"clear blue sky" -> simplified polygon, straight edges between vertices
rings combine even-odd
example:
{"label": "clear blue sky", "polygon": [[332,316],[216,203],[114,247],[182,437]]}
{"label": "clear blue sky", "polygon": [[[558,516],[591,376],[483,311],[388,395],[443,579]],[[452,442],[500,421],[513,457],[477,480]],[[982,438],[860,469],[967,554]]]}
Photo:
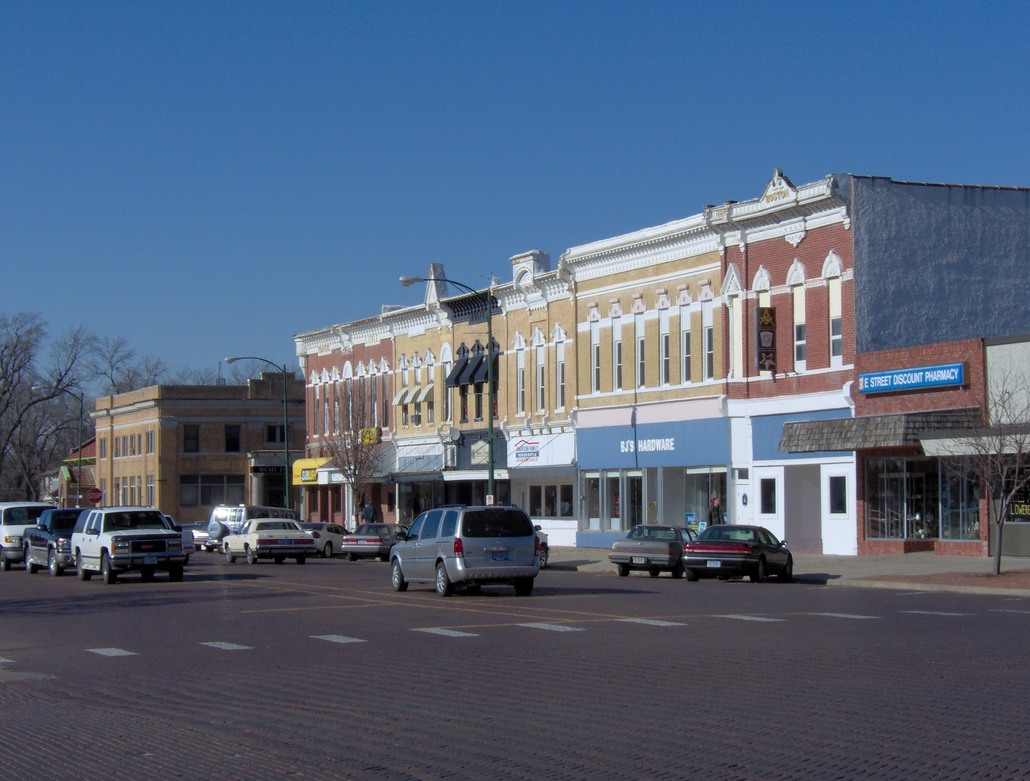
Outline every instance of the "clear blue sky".
{"label": "clear blue sky", "polygon": [[445,262],[448,275],[478,287],[493,273],[510,280],[509,256],[537,247],[556,258],[572,246],[696,214],[707,204],[758,196],[776,166],[799,185],[835,171],[882,175],[904,180],[1030,186],[1030,3],[1022,2],[517,2],[0,2],[0,312],[39,311],[55,334],[82,323],[104,336],[125,336],[139,352],[160,357],[171,367],[213,368],[226,354],[254,354],[295,365],[293,334],[376,314],[383,303],[417,304],[423,290],[398,286],[400,274],[425,274],[431,262]]}

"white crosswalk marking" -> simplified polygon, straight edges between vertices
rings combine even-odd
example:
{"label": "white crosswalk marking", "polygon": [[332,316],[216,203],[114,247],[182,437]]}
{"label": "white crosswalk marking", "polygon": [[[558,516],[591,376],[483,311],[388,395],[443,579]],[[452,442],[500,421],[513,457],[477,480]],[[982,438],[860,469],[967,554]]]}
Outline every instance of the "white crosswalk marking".
{"label": "white crosswalk marking", "polygon": [[524,627],[556,632],[571,632],[584,631],[582,627],[572,627],[564,625],[544,623],[525,623],[519,625]]}
{"label": "white crosswalk marking", "polygon": [[903,613],[921,615],[942,616],[952,616],[956,617],[965,616],[971,616],[974,614],[966,613],[938,611],[913,610],[908,610],[904,611],[900,611]]}
{"label": "white crosswalk marking", "polygon": [[0,657],[0,664],[11,664],[15,663],[15,661],[7,658]]}
{"label": "white crosswalk marking", "polygon": [[102,656],[113,657],[122,656],[139,655],[134,652],[118,648],[97,648],[93,649],[86,649],[88,652],[97,654]]}
{"label": "white crosswalk marking", "polygon": [[252,650],[252,647],[225,642],[204,642],[200,645],[203,645],[221,650],[233,651],[238,650]]}
{"label": "white crosswalk marking", "polygon": [[823,613],[811,613],[808,615],[819,616],[841,618],[848,619],[863,620],[878,619],[882,617],[878,616],[874,616],[853,614],[839,613],[825,612]]}
{"label": "white crosswalk marking", "polygon": [[786,619],[756,616],[742,615],[718,615],[714,617],[736,620],[758,622],[781,622]]}
{"label": "white crosswalk marking", "polygon": [[414,629],[413,631],[439,635],[447,637],[457,638],[468,637],[474,637],[478,636],[477,634],[450,629],[438,628],[423,628],[419,629]]}
{"label": "white crosswalk marking", "polygon": [[685,623],[668,621],[653,619],[631,618],[627,619],[616,619],[621,622],[641,624],[660,627],[685,626],[687,625]]}
{"label": "white crosswalk marking", "polygon": [[325,636],[310,636],[314,639],[318,639],[341,644],[356,643],[361,643],[367,641],[357,638],[338,635],[327,635]]}

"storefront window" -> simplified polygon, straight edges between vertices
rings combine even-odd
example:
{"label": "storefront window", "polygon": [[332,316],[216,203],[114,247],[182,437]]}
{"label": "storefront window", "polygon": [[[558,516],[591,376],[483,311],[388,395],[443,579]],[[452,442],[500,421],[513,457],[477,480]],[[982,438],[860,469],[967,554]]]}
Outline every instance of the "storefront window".
{"label": "storefront window", "polygon": [[868,539],[937,539],[940,535],[939,521],[941,510],[941,481],[937,461],[929,459],[882,458],[866,460],[866,534]]}
{"label": "storefront window", "polygon": [[600,531],[600,480],[598,475],[593,475],[589,475],[584,478],[584,492],[586,504],[585,512],[589,530]]}
{"label": "storefront window", "polygon": [[607,528],[613,530],[619,530],[623,529],[621,515],[622,511],[619,478],[618,474],[606,476],[606,494],[608,518]]}
{"label": "storefront window", "polygon": [[980,538],[979,512],[980,508],[980,497],[978,485],[975,477],[960,465],[956,469],[943,468],[941,476],[941,524],[940,533],[942,539],[965,540]]}
{"label": "storefront window", "polygon": [[687,472],[685,482],[685,520],[689,523],[708,523],[712,495],[716,496],[723,511],[723,520],[726,520],[725,511],[726,505],[726,472],[705,471],[703,472]]}
{"label": "storefront window", "polygon": [[643,480],[641,475],[627,475],[626,482],[625,527],[627,529],[644,522],[643,505]]}

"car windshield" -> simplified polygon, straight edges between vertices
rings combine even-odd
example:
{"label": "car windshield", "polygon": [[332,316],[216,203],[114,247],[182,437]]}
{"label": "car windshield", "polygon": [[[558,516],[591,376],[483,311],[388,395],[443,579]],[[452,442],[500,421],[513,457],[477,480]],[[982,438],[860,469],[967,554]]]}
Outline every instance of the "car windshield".
{"label": "car windshield", "polygon": [[62,511],[54,511],[51,515],[51,524],[50,528],[57,532],[68,532],[72,531],[81,512],[80,510],[66,510]]}
{"label": "car windshield", "polygon": [[292,522],[286,521],[266,521],[255,524],[255,531],[287,530],[292,531],[297,531],[297,527]]}
{"label": "car windshield", "polygon": [[633,528],[628,536],[632,539],[648,539],[667,540],[671,541],[676,539],[676,530],[671,527],[656,527],[638,526]]}
{"label": "car windshield", "polygon": [[35,522],[43,512],[49,508],[45,506],[32,506],[28,507],[14,507],[3,510],[3,522],[9,524],[16,525],[23,524],[27,525]]}
{"label": "car windshield", "polygon": [[385,537],[390,535],[391,531],[391,527],[387,524],[362,524],[356,529],[355,534],[359,535]]}
{"label": "car windshield", "polygon": [[168,524],[161,513],[154,511],[124,511],[110,514],[105,519],[105,530],[109,531],[116,530],[147,529],[169,529]]}

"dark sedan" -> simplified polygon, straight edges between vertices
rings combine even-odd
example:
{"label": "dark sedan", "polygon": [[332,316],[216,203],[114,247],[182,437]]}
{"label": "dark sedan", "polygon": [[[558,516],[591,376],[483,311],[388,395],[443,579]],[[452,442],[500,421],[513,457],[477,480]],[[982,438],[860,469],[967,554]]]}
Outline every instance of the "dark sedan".
{"label": "dark sedan", "polygon": [[390,549],[394,543],[400,540],[400,534],[405,528],[394,524],[378,523],[360,524],[355,531],[344,536],[339,548],[349,561],[353,561],[360,557],[377,557],[384,562],[389,560]]}
{"label": "dark sedan", "polygon": [[681,578],[684,573],[682,558],[683,549],[689,538],[684,527],[668,526],[648,524],[634,526],[625,538],[614,542],[609,553],[609,560],[617,566],[618,575],[626,577],[632,569],[646,571],[653,577],[657,577],[662,571],[670,571],[674,578]]}
{"label": "dark sedan", "polygon": [[793,577],[793,559],[786,542],[778,540],[768,529],[758,526],[720,524],[709,527],[699,534],[697,539],[684,545],[683,562],[688,580],[695,581],[702,577],[719,577],[748,576],[754,582],[761,582],[771,575],[776,575],[782,582],[790,582]]}

